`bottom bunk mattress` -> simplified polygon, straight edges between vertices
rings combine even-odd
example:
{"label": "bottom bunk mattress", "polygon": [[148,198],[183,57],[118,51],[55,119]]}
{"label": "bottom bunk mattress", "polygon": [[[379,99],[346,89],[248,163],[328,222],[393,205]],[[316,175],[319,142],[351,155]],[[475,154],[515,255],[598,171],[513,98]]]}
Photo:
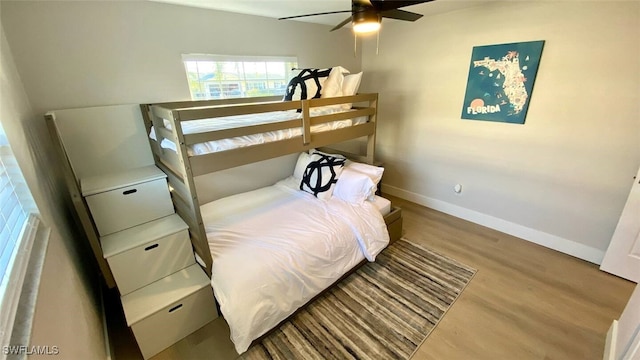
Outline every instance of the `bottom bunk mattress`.
{"label": "bottom bunk mattress", "polygon": [[298,182],[291,177],[272,186],[224,198],[201,206],[201,211],[213,261],[212,266],[212,285],[222,313],[229,326],[232,340],[239,354],[245,352],[252,342],[275,326],[366,258],[372,262],[378,253],[389,244],[389,235],[381,213],[375,203],[368,201],[361,205],[354,205],[338,199],[320,200],[310,194],[297,190]]}

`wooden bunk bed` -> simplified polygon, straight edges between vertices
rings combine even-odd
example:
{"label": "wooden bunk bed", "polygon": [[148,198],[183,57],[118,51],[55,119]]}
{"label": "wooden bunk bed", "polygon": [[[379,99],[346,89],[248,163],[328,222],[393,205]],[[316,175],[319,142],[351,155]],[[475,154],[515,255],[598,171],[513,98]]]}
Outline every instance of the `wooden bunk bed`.
{"label": "wooden bunk bed", "polygon": [[[262,319],[259,314],[252,318],[237,317],[251,302],[262,296],[259,292],[231,293],[243,287],[217,276],[222,268],[254,268],[244,253],[235,253],[236,257],[222,259],[217,256],[214,264],[211,254],[214,250],[207,237],[207,231],[211,231],[211,208],[231,209],[238,202],[253,202],[253,192],[238,194],[239,198],[225,198],[207,204],[200,204],[194,177],[286,155],[307,152],[312,149],[339,153],[353,161],[373,165],[375,160],[376,123],[378,94],[360,94],[352,96],[291,101],[281,101],[281,97],[266,97],[220,100],[178,102],[140,105],[155,162],[167,175],[176,211],[187,223],[195,252],[202,260],[206,272],[211,277],[216,297],[222,294],[223,299],[218,299],[220,308],[230,326],[233,340],[239,353],[245,351],[251,342],[278,325]],[[280,113],[292,115],[290,119],[238,126],[217,128],[213,130],[186,131],[186,122],[203,121],[217,123],[236,116]],[[274,133],[287,132],[288,136],[276,136],[267,140],[209,152],[196,151],[196,146],[205,143]],[[401,210],[396,207],[383,216],[378,229],[387,229],[390,242],[399,239],[402,231]],[[351,252],[349,263],[336,263],[344,277],[371,257],[363,247],[358,259]],[[363,150],[355,154],[326,148],[330,145],[366,137],[366,146],[359,146]],[[334,281],[308,290],[305,302],[310,300],[309,294],[317,294],[343,277],[339,276]],[[276,292],[285,294],[288,287],[297,288],[307,281],[301,280],[296,285],[282,284]],[[225,314],[225,308],[245,297],[254,297],[241,305],[234,304],[234,310]],[[263,253],[254,260],[272,258],[271,253]],[[307,211],[316,205],[307,203],[301,207]],[[374,230],[378,239],[382,238],[384,231]],[[261,235],[245,235],[244,239],[252,239]],[[207,213],[206,230],[202,214]],[[292,241],[291,248],[298,246],[297,241]],[[266,273],[262,273],[257,278],[262,279]],[[220,237],[209,234],[214,240]],[[315,199],[315,204],[325,202]],[[300,305],[292,306],[293,311]],[[268,282],[274,284],[279,280]]]}
{"label": "wooden bunk bed", "polygon": [[[212,260],[200,209],[200,203],[193,177],[294,153],[304,152],[314,148],[324,148],[329,145],[359,138],[367,137],[365,154],[353,154],[332,150],[343,154],[352,160],[374,165],[377,106],[378,94],[360,94],[352,96],[291,101],[281,101],[281,96],[199,101],[174,102],[140,105],[147,132],[156,134],[149,139],[156,165],[167,174],[173,200],[177,213],[187,222],[194,249],[205,265],[205,270],[210,275]],[[181,125],[186,121],[205,119],[216,120],[231,116],[277,112],[299,112],[298,118],[283,121],[271,122],[186,134]],[[190,150],[193,145],[205,142],[284,130],[298,128],[301,135],[259,144],[203,154],[197,154]],[[392,241],[400,237],[402,218],[399,209],[395,209],[384,218]],[[314,132],[313,128],[324,124],[365,117],[366,121],[327,131]],[[314,109],[322,108],[345,109],[318,114]],[[165,139],[174,145],[172,149],[167,149],[162,144]]]}

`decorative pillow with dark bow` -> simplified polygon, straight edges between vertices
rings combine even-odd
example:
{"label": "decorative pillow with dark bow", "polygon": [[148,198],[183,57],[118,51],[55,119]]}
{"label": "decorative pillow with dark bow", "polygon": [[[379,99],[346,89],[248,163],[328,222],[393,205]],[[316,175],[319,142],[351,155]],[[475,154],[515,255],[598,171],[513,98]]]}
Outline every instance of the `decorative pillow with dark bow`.
{"label": "decorative pillow with dark bow", "polygon": [[311,68],[307,69],[302,69],[299,74],[293,77],[288,84],[283,101],[302,100],[316,98],[320,98],[323,85],[329,76],[332,68],[322,69],[314,69]]}
{"label": "decorative pillow with dark bow", "polygon": [[310,161],[304,171],[300,185],[300,189],[313,195],[320,199],[326,200],[331,198],[334,188],[345,164],[346,158],[332,156],[320,153],[313,153],[310,157]]}

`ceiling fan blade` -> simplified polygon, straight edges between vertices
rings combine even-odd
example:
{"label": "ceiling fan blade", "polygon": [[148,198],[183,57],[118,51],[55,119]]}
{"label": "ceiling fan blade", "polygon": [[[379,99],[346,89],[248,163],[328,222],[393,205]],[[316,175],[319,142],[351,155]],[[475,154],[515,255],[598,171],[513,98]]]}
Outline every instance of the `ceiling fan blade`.
{"label": "ceiling fan blade", "polygon": [[434,0],[369,0],[374,8],[379,11],[384,11],[398,9],[402,7],[419,4],[429,2]]}
{"label": "ceiling fan blade", "polygon": [[342,22],[330,30],[331,31],[337,30],[341,28],[352,21],[352,16],[350,16]]}
{"label": "ceiling fan blade", "polygon": [[424,15],[415,13],[397,9],[393,9],[395,10],[389,10],[380,12],[380,15],[384,18],[388,18],[400,20],[411,21],[415,21],[423,17],[423,16]]}
{"label": "ceiling fan blade", "polygon": [[350,10],[342,10],[344,11],[339,11],[325,12],[309,14],[300,15],[285,17],[280,18],[277,20],[282,20],[293,19],[297,18],[314,16],[323,15],[333,14],[342,13],[349,13],[352,11]]}

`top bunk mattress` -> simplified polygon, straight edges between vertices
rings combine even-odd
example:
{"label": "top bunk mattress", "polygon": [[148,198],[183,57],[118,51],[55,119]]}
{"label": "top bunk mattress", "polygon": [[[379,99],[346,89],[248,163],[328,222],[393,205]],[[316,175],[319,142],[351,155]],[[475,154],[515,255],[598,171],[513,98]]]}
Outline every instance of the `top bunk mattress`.
{"label": "top bunk mattress", "polygon": [[[291,120],[302,119],[302,114],[292,110],[287,111],[281,111],[251,114],[185,121],[181,122],[183,135],[230,129],[263,124],[282,122]],[[302,126],[293,128],[211,141],[190,145],[187,150],[189,156],[199,155],[228,150],[302,136]],[[352,119],[340,120],[311,126],[311,132],[315,133],[339,129],[368,122],[368,116],[361,116]],[[337,110],[330,106],[310,109],[310,116],[317,116],[328,115],[345,111]],[[160,147],[176,151],[175,143],[166,138],[161,141]],[[152,125],[149,136],[152,140],[158,140]],[[164,126],[171,131],[171,122],[164,118]]]}

